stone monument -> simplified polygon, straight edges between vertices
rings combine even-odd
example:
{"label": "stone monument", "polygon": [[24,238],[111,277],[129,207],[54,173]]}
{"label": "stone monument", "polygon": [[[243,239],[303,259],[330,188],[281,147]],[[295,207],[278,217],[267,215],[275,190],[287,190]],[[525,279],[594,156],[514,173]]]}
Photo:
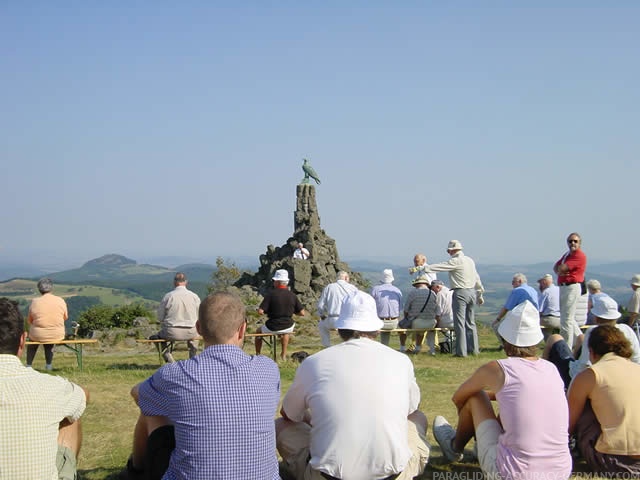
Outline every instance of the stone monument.
{"label": "stone monument", "polygon": [[[315,186],[308,183],[301,183],[296,186],[296,208],[294,214],[294,234],[281,246],[268,245],[266,252],[260,256],[260,268],[255,274],[245,273],[234,285],[240,287],[248,285],[256,289],[263,295],[271,287],[273,274],[278,269],[285,269],[289,272],[290,280],[289,286],[309,312],[315,313],[317,302],[323,289],[326,285],[335,281],[337,272],[341,270],[349,272],[352,284],[361,289],[366,289],[366,283],[360,274],[352,271],[347,263],[340,261],[335,240],[328,236],[321,227],[317,208]],[[296,259],[292,256],[299,242],[303,242],[305,247],[310,251],[310,257],[306,259]]]}

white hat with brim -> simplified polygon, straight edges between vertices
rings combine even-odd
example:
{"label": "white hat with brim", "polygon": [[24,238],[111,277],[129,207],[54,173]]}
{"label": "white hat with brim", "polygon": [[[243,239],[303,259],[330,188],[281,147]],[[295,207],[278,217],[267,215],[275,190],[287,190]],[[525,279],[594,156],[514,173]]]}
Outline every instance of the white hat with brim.
{"label": "white hat with brim", "polygon": [[498,334],[507,342],[517,347],[528,347],[537,345],[542,341],[544,337],[540,327],[540,322],[539,313],[536,307],[529,301],[525,300],[507,313],[498,328]]}
{"label": "white hat with brim", "polygon": [[431,283],[430,278],[426,275],[422,274],[424,275],[420,275],[412,281],[412,285],[416,285],[421,284],[430,285]]}
{"label": "white hat with brim", "polygon": [[640,274],[635,274],[632,278],[630,283],[634,286],[640,286]]}
{"label": "white hat with brim", "polygon": [[288,270],[280,269],[278,271],[277,269],[272,279],[273,281],[288,282],[289,282]]}
{"label": "white hat with brim", "polygon": [[364,332],[372,332],[380,330],[384,325],[383,321],[378,318],[376,304],[372,296],[362,291],[358,291],[351,294],[344,299],[341,308],[340,315],[335,322],[336,329],[345,329]]}
{"label": "white hat with brim", "polygon": [[382,282],[385,283],[392,283],[394,280],[392,269],[386,269],[384,270],[383,271]]}
{"label": "white hat with brim", "polygon": [[593,297],[593,305],[591,311],[594,317],[600,318],[604,320],[616,320],[620,318],[621,314],[618,309],[618,304],[614,299],[607,295],[597,295]]}

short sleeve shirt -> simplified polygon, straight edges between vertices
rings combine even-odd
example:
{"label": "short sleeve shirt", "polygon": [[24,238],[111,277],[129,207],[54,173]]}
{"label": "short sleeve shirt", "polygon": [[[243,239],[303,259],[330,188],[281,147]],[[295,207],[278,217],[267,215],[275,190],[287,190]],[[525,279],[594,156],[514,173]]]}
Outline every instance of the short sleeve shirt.
{"label": "short sleeve shirt", "polygon": [[139,404],[141,412],[146,415],[168,417],[175,426],[176,446],[164,479],[205,480],[214,478],[243,480],[254,479],[279,479],[275,442],[274,418],[280,397],[280,377],[277,365],[267,357],[246,355],[239,347],[231,345],[216,345],[208,347],[200,354],[188,360],[165,365],[139,386]]}
{"label": "short sleeve shirt", "polygon": [[273,288],[265,297],[259,307],[267,314],[268,318],[266,325],[269,330],[274,331],[283,330],[289,328],[294,324],[292,314],[299,314],[303,309],[302,305],[295,294],[286,288]]}

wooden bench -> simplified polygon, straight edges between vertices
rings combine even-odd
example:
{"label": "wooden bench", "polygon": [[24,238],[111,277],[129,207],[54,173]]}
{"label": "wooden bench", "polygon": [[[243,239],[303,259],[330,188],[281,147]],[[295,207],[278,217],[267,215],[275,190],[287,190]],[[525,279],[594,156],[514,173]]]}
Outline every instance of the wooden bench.
{"label": "wooden bench", "polygon": [[[272,355],[272,359],[277,363],[277,338],[284,334],[274,333],[245,333],[245,338],[262,338],[265,343],[271,348]],[[294,332],[291,332],[290,335]]]}
{"label": "wooden bench", "polygon": [[445,328],[435,327],[436,328],[422,329],[404,329],[398,328],[390,330],[380,330],[386,333],[406,334],[417,333],[423,335],[422,340],[421,346],[423,345],[426,339],[427,333],[435,333],[437,339],[437,335],[440,333],[444,336],[445,342],[449,342],[451,347],[451,353],[453,353],[455,349],[456,345],[456,336],[453,327],[449,328]]}
{"label": "wooden bench", "polygon": [[[136,339],[136,343],[147,344],[152,344],[155,346],[158,353],[159,362],[162,363],[163,359],[163,354],[167,352],[171,353],[174,351],[176,342],[186,342],[191,340],[170,340],[158,338],[159,339]],[[193,339],[192,340],[197,341],[201,341],[202,337],[198,336]],[[163,347],[163,344],[167,344]]]}
{"label": "wooden bench", "polygon": [[65,347],[74,352],[76,356],[77,364],[80,370],[84,369],[83,368],[83,346],[89,344],[93,344],[97,343],[97,339],[69,339],[71,340],[66,340],[47,342],[39,342],[28,340],[25,343],[25,345],[60,345]]}

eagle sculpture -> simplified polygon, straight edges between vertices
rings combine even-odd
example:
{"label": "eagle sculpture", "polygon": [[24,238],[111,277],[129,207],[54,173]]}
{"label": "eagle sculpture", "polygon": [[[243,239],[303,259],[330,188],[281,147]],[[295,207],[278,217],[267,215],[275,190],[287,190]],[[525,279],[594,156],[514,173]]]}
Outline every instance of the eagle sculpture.
{"label": "eagle sculpture", "polygon": [[309,184],[309,178],[312,178],[318,184],[322,183],[321,182],[317,174],[313,168],[309,163],[307,159],[303,159],[304,162],[302,168],[305,175],[301,183],[304,184]]}

